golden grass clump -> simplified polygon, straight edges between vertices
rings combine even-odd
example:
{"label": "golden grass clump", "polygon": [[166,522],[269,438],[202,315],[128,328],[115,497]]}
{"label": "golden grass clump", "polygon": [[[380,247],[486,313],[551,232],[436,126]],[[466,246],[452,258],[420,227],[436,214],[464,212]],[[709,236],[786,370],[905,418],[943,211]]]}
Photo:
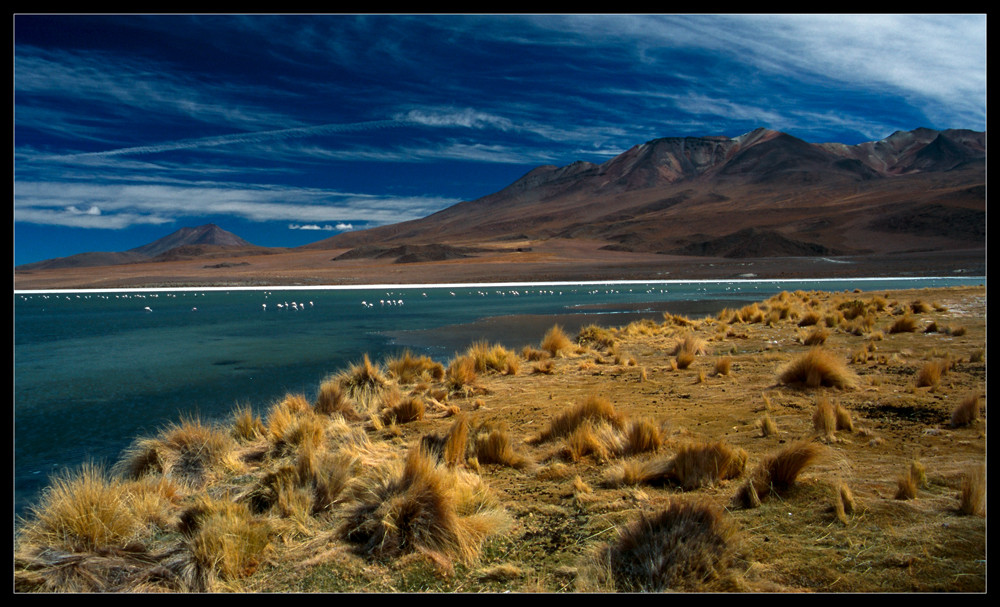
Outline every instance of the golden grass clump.
{"label": "golden grass clump", "polygon": [[856,508],[853,494],[848,485],[841,480],[833,488],[833,503],[835,515],[842,524],[848,524],[850,515],[853,514]]}
{"label": "golden grass clump", "polygon": [[516,375],[519,369],[519,360],[517,354],[498,344],[491,345],[485,341],[479,341],[472,344],[467,350],[466,355],[475,361],[475,369],[477,373],[497,373],[507,375]]}
{"label": "golden grass clump", "polygon": [[723,356],[716,360],[715,367],[715,371],[716,375],[721,375],[728,376],[730,373],[732,365],[732,358],[727,356]]}
{"label": "golden grass clump", "polygon": [[812,417],[814,429],[819,434],[827,440],[832,439],[837,425],[836,411],[833,404],[827,398],[820,398],[818,401]]}
{"label": "golden grass clump", "polygon": [[963,477],[961,491],[959,495],[960,503],[959,510],[962,514],[967,515],[985,516],[986,506],[986,472],[985,465],[980,464],[976,466],[965,475]]}
{"label": "golden grass clump", "polygon": [[316,400],[313,405],[314,411],[320,414],[327,415],[333,415],[338,414],[349,419],[356,419],[358,416],[354,409],[350,400],[347,396],[341,382],[335,378],[329,378],[321,383]]}
{"label": "golden grass clump", "polygon": [[137,515],[131,504],[135,496],[129,483],[111,477],[99,466],[91,463],[83,465],[77,470],[63,472],[54,477],[42,495],[39,503],[29,509],[28,520],[20,535],[22,542],[75,552],[94,551],[109,548],[124,548],[139,539],[146,532],[146,521]]}
{"label": "golden grass clump", "polygon": [[816,346],[784,366],[778,372],[778,379],[784,384],[802,384],[809,388],[816,388],[823,386],[845,389],[854,388],[857,383],[857,378],[842,360],[827,350]]}
{"label": "golden grass clump", "polygon": [[571,434],[579,426],[586,420],[595,421],[606,421],[617,427],[622,427],[623,417],[616,411],[610,401],[605,398],[595,395],[591,395],[582,402],[565,410],[550,421],[549,425],[532,442],[540,443]]}
{"label": "golden grass clump", "polygon": [[581,328],[577,337],[577,343],[584,346],[588,346],[603,349],[611,348],[616,342],[615,335],[611,330],[592,324]]}
{"label": "golden grass clump", "polygon": [[232,415],[232,435],[237,441],[244,442],[253,442],[265,434],[266,430],[262,420],[253,410],[248,404],[237,408]]}
{"label": "golden grass clump", "polygon": [[809,334],[802,338],[802,344],[809,346],[814,346],[823,345],[830,335],[830,331],[822,327],[815,327]]}
{"label": "golden grass clump", "polygon": [[442,364],[435,361],[426,355],[416,356],[409,350],[405,350],[402,354],[387,360],[385,364],[388,373],[400,383],[406,385],[426,381],[439,381],[443,379],[445,370]]}
{"label": "golden grass clump", "polygon": [[681,446],[664,471],[664,480],[675,482],[685,490],[691,490],[706,486],[712,486],[720,481],[739,477],[743,474],[748,454],[742,449],[732,447],[721,441],[710,443],[692,443]]}
{"label": "golden grass clump", "polygon": [[802,440],[764,458],[735,496],[734,504],[744,507],[756,507],[772,493],[780,495],[795,484],[798,476],[804,468],[813,463],[826,452],[821,445],[807,440]]}
{"label": "golden grass clump", "polygon": [[294,404],[305,399],[298,395],[292,395],[272,407],[267,419],[267,425],[269,448],[270,454],[275,457],[281,457],[293,454],[302,449],[312,449],[320,446],[324,442],[326,425],[322,418],[307,405],[303,411]]}
{"label": "golden grass clump", "polygon": [[768,437],[778,435],[779,430],[776,424],[766,411],[765,414],[758,420],[757,424],[760,429],[762,437]]}
{"label": "golden grass clump", "polygon": [[453,391],[460,391],[473,386],[478,378],[476,371],[476,362],[474,358],[470,356],[465,355],[455,357],[450,363],[445,374],[445,382],[449,389]]}
{"label": "golden grass clump", "polygon": [[509,429],[504,425],[485,424],[475,429],[473,442],[475,455],[479,464],[496,464],[510,467],[521,470],[532,467],[534,462],[529,458],[516,451]]}
{"label": "golden grass clump", "polygon": [[217,580],[231,582],[253,574],[264,561],[272,549],[272,537],[275,531],[267,520],[254,517],[245,503],[202,496],[181,515],[181,531],[187,538],[186,542],[195,569],[190,584],[195,591],[206,592],[220,590]]}
{"label": "golden grass clump", "polygon": [[671,590],[702,590],[705,583],[721,576],[731,563],[736,542],[737,530],[724,510],[705,500],[673,500],[657,514],[645,514],[619,530],[618,541],[600,549],[597,560],[597,583],[615,592],[659,592]]}
{"label": "golden grass clump", "polygon": [[562,355],[574,349],[574,344],[566,334],[559,324],[553,326],[547,331],[542,340],[540,346],[542,350],[547,352],[553,357]]}
{"label": "golden grass clump", "polygon": [[893,322],[887,330],[888,334],[894,334],[908,332],[915,332],[917,329],[917,322],[913,317],[908,314],[904,314]]}
{"label": "golden grass clump", "polygon": [[423,419],[426,411],[426,406],[423,400],[418,397],[413,396],[402,399],[383,410],[381,415],[384,423],[407,423]]}
{"label": "golden grass clump", "polygon": [[419,552],[448,567],[454,561],[472,563],[477,561],[484,539],[502,530],[506,522],[505,516],[476,475],[438,467],[432,458],[420,447],[411,449],[402,465],[394,464],[360,484],[353,493],[354,501],[341,532],[345,539],[359,546],[362,552],[378,559],[391,559],[413,552]]}
{"label": "golden grass clump", "polygon": [[367,414],[379,410],[380,400],[384,393],[391,386],[391,381],[380,367],[372,363],[366,352],[361,361],[352,365],[335,376],[335,380],[339,383],[346,396],[360,409],[359,413]]}
{"label": "golden grass clump", "polygon": [[182,420],[179,424],[172,423],[156,437],[139,439],[128,448],[124,457],[114,467],[113,471],[131,478],[138,478],[146,474],[161,474],[169,478],[198,487],[208,482],[212,474],[217,472],[227,464],[235,446],[235,438],[228,432],[194,418]]}
{"label": "golden grass clump", "polygon": [[836,426],[836,430],[843,430],[849,432],[854,432],[854,426],[850,411],[840,404],[837,404],[835,408]]}
{"label": "golden grass clump", "polygon": [[812,389],[823,386],[845,389],[855,388],[858,378],[851,372],[843,361],[832,353],[817,346],[782,367],[778,372],[779,380],[785,384],[801,384]]}
{"label": "golden grass clump", "polygon": [[970,425],[980,418],[980,399],[978,394],[970,394],[964,398],[953,410],[950,423],[952,427],[958,427]]}
{"label": "golden grass clump", "polygon": [[455,420],[444,435],[432,434],[425,434],[421,440],[421,447],[426,453],[435,457],[450,467],[456,467],[466,462],[470,431],[470,423],[467,415],[460,412],[455,416]]}
{"label": "golden grass clump", "polygon": [[943,359],[938,359],[927,362],[923,365],[917,375],[916,382],[917,387],[932,387],[937,386],[950,367],[950,361]]}

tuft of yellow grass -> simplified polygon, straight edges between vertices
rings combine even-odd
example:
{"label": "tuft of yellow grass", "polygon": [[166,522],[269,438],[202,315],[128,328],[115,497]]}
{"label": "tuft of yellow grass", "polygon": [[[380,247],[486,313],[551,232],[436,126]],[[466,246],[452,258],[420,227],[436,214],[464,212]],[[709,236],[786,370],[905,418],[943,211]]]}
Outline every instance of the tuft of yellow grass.
{"label": "tuft of yellow grass", "polygon": [[505,425],[484,424],[476,429],[474,440],[475,455],[480,464],[498,464],[522,470],[533,466],[532,460],[516,451],[510,431]]}
{"label": "tuft of yellow grass", "polygon": [[196,570],[194,577],[193,591],[208,592],[219,590],[217,580],[228,582],[252,575],[265,560],[272,549],[271,541],[274,531],[267,520],[254,517],[245,503],[201,496],[181,516],[181,528],[187,539],[187,546]]}
{"label": "tuft of yellow grass", "polygon": [[950,361],[940,359],[927,362],[923,365],[917,375],[916,383],[917,387],[933,387],[938,385],[950,366]]}
{"label": "tuft of yellow grass", "polygon": [[832,403],[827,398],[820,398],[814,411],[813,416],[813,421],[814,429],[823,437],[828,440],[833,438],[837,423],[836,411]]}
{"label": "tuft of yellow grass", "polygon": [[369,414],[379,409],[381,398],[392,383],[385,373],[382,368],[372,363],[366,352],[361,361],[352,365],[335,376],[346,396],[359,408],[359,412],[363,415]]}
{"label": "tuft of yellow grass", "polygon": [[586,420],[595,421],[606,421],[618,427],[622,426],[623,418],[614,408],[610,401],[603,397],[591,395],[583,401],[565,410],[550,421],[549,425],[532,442],[541,443],[570,434]]}
{"label": "tuft of yellow grass", "polygon": [[204,423],[196,418],[187,418],[178,423],[169,424],[157,437],[138,439],[127,449],[123,458],[113,467],[113,471],[131,478],[138,478],[150,473],[159,474],[197,487],[205,484],[211,475],[226,466],[235,446],[235,440],[231,433],[209,424]]}
{"label": "tuft of yellow grass", "polygon": [[244,442],[252,442],[264,435],[266,430],[262,420],[253,410],[249,405],[244,405],[236,408],[232,414],[232,435],[237,441]]}
{"label": "tuft of yellow grass", "polygon": [[917,328],[917,322],[913,317],[908,314],[904,314],[890,325],[887,331],[889,334],[893,334],[907,332],[915,332]]}
{"label": "tuft of yellow grass", "polygon": [[968,515],[985,516],[986,488],[986,472],[985,465],[981,464],[973,467],[963,478],[961,489],[959,496],[960,502],[959,511],[963,514]]}
{"label": "tuft of yellow grass", "polygon": [[978,394],[968,394],[953,410],[950,425],[953,427],[958,427],[970,425],[980,418],[980,399]]}
{"label": "tuft of yellow grass", "polygon": [[123,548],[137,540],[145,530],[144,522],[131,507],[133,495],[129,485],[121,480],[111,478],[102,468],[93,463],[88,463],[75,470],[63,472],[54,477],[42,495],[39,503],[30,508],[27,522],[20,535],[21,541],[74,552],[94,551],[109,548]]}
{"label": "tuft of yellow grass", "polygon": [[763,499],[773,493],[779,495],[795,484],[798,476],[802,470],[825,454],[825,449],[818,444],[807,440],[802,440],[764,458],[735,496],[734,501],[735,505],[746,507],[757,507]]}
{"label": "tuft of yellow grass", "polygon": [[571,352],[574,348],[574,342],[569,338],[560,325],[556,324],[548,330],[541,341],[540,348],[554,357],[563,355],[568,352]]}
{"label": "tuft of yellow grass", "polygon": [[666,469],[665,479],[678,483],[684,490],[692,490],[705,486],[712,486],[720,481],[739,477],[743,474],[748,454],[742,449],[732,447],[721,441],[709,443],[691,443],[681,446]]}
{"label": "tuft of yellow grass", "polygon": [[793,360],[778,371],[779,380],[785,384],[801,384],[812,389],[823,386],[850,389],[855,387],[857,383],[857,377],[839,357],[822,348],[817,346]]}
{"label": "tuft of yellow grass", "polygon": [[833,486],[833,503],[836,516],[841,523],[848,524],[850,515],[854,513],[856,507],[853,494],[846,482],[840,481]]}
{"label": "tuft of yellow grass", "polygon": [[478,378],[476,371],[476,361],[472,356],[465,355],[455,357],[450,363],[445,374],[445,382],[449,389],[453,391],[459,391],[474,385]]}
{"label": "tuft of yellow grass", "polygon": [[338,414],[349,419],[355,419],[359,417],[355,411],[340,381],[335,378],[330,378],[323,381],[320,385],[319,391],[316,400],[313,405],[313,408],[317,413],[325,415],[334,415]]}
{"label": "tuft of yellow grass", "polygon": [[345,539],[359,546],[361,551],[379,558],[395,558],[411,552],[421,552],[448,566],[454,561],[472,563],[477,560],[484,540],[502,530],[506,524],[506,516],[476,475],[438,467],[423,448],[411,449],[402,465],[392,465],[360,483],[353,493],[353,502],[340,532]]}
{"label": "tuft of yellow grass", "polygon": [[718,359],[715,364],[715,374],[720,375],[728,376],[730,373],[732,365],[732,358],[727,356],[723,356]]}
{"label": "tuft of yellow grass", "polygon": [[766,438],[767,437],[777,435],[779,431],[776,424],[766,411],[765,414],[758,420],[757,424],[761,431],[761,435]]}
{"label": "tuft of yellow grass", "polygon": [[412,384],[424,381],[440,381],[444,376],[444,368],[442,364],[435,361],[428,356],[424,355],[418,357],[409,350],[405,350],[402,354],[387,360],[385,366],[390,375],[396,379],[400,384]]}

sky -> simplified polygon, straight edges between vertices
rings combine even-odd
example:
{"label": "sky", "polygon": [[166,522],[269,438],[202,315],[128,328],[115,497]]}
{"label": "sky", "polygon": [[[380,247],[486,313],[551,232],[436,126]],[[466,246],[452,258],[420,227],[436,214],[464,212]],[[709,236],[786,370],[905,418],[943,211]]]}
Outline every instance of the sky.
{"label": "sky", "polygon": [[257,245],[291,247],[314,242],[341,232],[419,218],[457,203],[496,192],[539,165],[563,166],[579,160],[600,163],[654,138],[717,135],[734,137],[759,127],[779,130],[810,142],[861,143],[919,127],[986,130],[986,14],[822,15],[45,15],[13,15],[14,265],[89,251],[124,251],[153,241],[181,228],[213,223]]}

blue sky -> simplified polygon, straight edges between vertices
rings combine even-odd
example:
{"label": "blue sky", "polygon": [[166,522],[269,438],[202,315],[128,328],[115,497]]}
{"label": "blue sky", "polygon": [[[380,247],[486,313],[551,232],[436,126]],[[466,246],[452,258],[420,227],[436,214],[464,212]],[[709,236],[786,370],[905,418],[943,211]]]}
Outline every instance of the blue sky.
{"label": "blue sky", "polygon": [[456,203],[495,192],[538,165],[604,160],[656,137],[742,134],[759,126],[780,130],[811,142],[860,143],[919,127],[986,130],[986,15],[329,15],[65,16],[24,14],[14,16],[14,264],[90,251],[119,251],[143,245],[182,227],[212,222],[261,246],[297,246],[350,230],[421,217]]}

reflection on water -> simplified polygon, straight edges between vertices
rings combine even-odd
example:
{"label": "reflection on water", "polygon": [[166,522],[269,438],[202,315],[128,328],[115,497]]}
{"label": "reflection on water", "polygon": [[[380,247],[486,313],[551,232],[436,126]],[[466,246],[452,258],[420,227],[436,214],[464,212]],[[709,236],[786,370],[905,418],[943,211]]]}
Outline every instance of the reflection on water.
{"label": "reflection on water", "polygon": [[313,398],[323,378],[368,354],[376,361],[406,348],[444,362],[473,341],[483,339],[515,348],[536,343],[552,324],[560,323],[572,336],[585,324],[623,325],[640,318],[662,319],[663,310],[697,317],[786,290],[884,289],[983,283],[982,278],[955,279],[883,279],[867,281],[774,281],[389,287],[325,289],[275,289],[136,290],[113,292],[15,292],[14,338],[15,503],[18,511],[37,495],[51,473],[92,459],[112,464],[134,437],[152,434],[165,425],[196,414],[204,421],[226,417],[238,405],[248,404],[260,412],[290,391]]}

